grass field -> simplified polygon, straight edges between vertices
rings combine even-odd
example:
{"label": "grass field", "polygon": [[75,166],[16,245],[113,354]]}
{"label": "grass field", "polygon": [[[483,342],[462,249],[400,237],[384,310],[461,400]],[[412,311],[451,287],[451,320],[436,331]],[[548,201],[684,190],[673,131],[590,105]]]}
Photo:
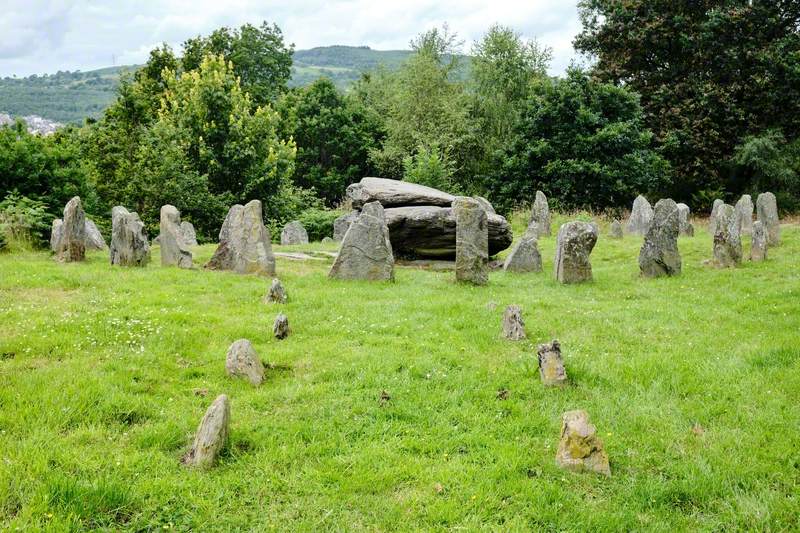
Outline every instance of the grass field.
{"label": "grass field", "polygon": [[[720,271],[701,265],[710,256],[711,240],[703,226],[695,238],[681,238],[683,276],[649,281],[638,276],[639,238],[600,239],[592,256],[595,282],[563,287],[552,280],[553,237],[540,240],[546,272],[532,275],[491,274],[488,287],[456,286],[451,274],[398,267],[394,284],[331,281],[325,277],[330,263],[278,260],[279,275],[289,291],[290,303],[272,307],[261,302],[270,280],[227,273],[160,268],[157,253],[147,269],[111,268],[104,253],[92,253],[84,264],[57,264],[46,253],[0,254],[0,530],[323,530],[781,531],[800,528],[800,229],[796,224],[783,226],[783,243],[766,262]],[[612,477],[564,472],[553,464],[563,411],[587,409],[611,457]],[[208,471],[189,470],[179,463],[207,406],[221,392],[232,400],[231,438],[218,467]],[[250,339],[269,368],[261,388],[225,376],[224,363],[227,346],[240,337]],[[563,389],[544,389],[539,382],[534,345],[559,338],[571,384]],[[499,338],[503,307],[513,303],[523,306],[529,340],[516,343]],[[286,341],[272,339],[271,323],[279,311],[287,312],[293,332]],[[196,248],[196,265],[206,262],[215,247]]]}

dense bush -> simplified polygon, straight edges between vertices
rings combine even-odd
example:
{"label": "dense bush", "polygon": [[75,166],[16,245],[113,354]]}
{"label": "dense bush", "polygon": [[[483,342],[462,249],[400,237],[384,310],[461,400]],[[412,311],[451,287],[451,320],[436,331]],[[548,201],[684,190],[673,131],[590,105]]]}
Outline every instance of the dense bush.
{"label": "dense bush", "polygon": [[304,211],[297,219],[302,223],[308,234],[310,241],[317,241],[321,240],[325,237],[333,237],[334,220],[343,214],[342,211],[311,208]]}
{"label": "dense bush", "polygon": [[40,201],[31,199],[12,191],[0,203],[0,238],[3,242],[2,248],[8,247],[13,250],[29,250],[44,246],[47,242],[48,234],[53,218],[47,211],[47,206]]}

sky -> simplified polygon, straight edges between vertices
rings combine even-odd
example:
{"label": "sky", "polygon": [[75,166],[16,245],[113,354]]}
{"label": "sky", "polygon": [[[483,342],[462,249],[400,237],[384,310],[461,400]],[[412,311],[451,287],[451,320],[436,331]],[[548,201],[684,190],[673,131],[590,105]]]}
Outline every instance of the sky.
{"label": "sky", "polygon": [[60,70],[89,70],[115,65],[139,64],[145,61],[150,50],[165,41],[178,51],[183,40],[200,34],[205,35],[222,26],[237,27],[245,23],[275,22],[283,32],[285,40],[300,49],[330,45],[366,45],[379,50],[408,49],[409,40],[422,31],[447,23],[464,41],[464,52],[495,22],[512,27],[525,38],[537,38],[539,42],[552,48],[554,57],[550,70],[551,74],[561,74],[573,59],[580,60],[570,44],[580,29],[575,0],[411,0],[397,1],[363,0],[0,0],[0,77],[50,73]]}

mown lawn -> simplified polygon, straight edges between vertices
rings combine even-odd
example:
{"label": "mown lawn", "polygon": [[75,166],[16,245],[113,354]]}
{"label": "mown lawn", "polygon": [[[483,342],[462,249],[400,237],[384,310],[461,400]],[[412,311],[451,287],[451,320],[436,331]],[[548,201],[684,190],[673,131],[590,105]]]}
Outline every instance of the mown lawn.
{"label": "mown lawn", "polygon": [[[394,284],[328,281],[329,261],[278,261],[279,276],[289,291],[290,303],[279,307],[261,302],[270,280],[227,273],[160,268],[157,253],[147,269],[111,268],[104,253],[92,253],[85,264],[57,264],[45,253],[0,255],[0,529],[228,530],[438,530],[669,531],[798,530],[800,516],[800,227],[784,225],[782,247],[770,250],[770,261],[717,271],[701,264],[711,253],[711,240],[703,226],[695,238],[680,238],[684,275],[671,279],[643,280],[638,275],[639,238],[601,239],[593,252],[594,283],[561,287],[551,277],[555,237],[540,241],[546,272],[532,275],[491,274],[488,287],[456,286],[451,274],[398,267]],[[612,478],[560,471],[553,463],[563,411],[586,408],[611,457]],[[207,406],[221,392],[232,400],[231,439],[219,465],[211,471],[189,470],[179,463]],[[242,337],[250,339],[269,368],[266,383],[259,388],[224,375],[227,346]],[[535,345],[556,338],[561,341],[571,385],[561,390],[542,388],[537,374]],[[512,303],[523,306],[529,340],[515,343],[499,338],[502,309]],[[279,310],[288,314],[293,334],[282,342],[271,337],[272,321]],[[205,263],[215,247],[198,247],[195,264]]]}

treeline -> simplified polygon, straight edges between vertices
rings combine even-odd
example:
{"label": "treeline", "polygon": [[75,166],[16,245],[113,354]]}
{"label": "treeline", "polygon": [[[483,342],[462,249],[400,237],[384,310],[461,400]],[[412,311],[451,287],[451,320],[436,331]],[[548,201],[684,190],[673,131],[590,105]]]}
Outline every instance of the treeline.
{"label": "treeline", "polygon": [[411,42],[412,54],[396,69],[375,68],[344,93],[324,77],[305,88],[289,88],[293,50],[275,25],[230,27],[187,40],[177,53],[165,45],[152,51],[146,65],[121,81],[116,100],[99,118],[44,139],[31,137],[19,128],[0,129],[0,196],[12,193],[43,203],[54,217],[72,194],[79,194],[102,228],[113,205],[121,204],[139,213],[152,232],[156,230],[160,205],[172,203],[197,227],[201,238],[214,239],[229,205],[256,198],[263,201],[267,220],[274,228],[293,218],[329,222],[348,184],[368,175],[407,180],[461,193],[487,196],[501,213],[530,202],[539,188],[561,209],[621,210],[639,193],[686,202],[699,212],[709,211],[712,200],[772,189],[783,209],[795,210],[800,204],[798,127],[800,123],[800,48],[797,6],[790,2],[625,2],[593,0],[580,3],[584,31],[576,38],[576,48],[596,56],[592,69],[572,68],[561,78],[546,75],[552,51],[502,26],[494,26],[463,55],[462,43],[446,27],[425,32]]}

